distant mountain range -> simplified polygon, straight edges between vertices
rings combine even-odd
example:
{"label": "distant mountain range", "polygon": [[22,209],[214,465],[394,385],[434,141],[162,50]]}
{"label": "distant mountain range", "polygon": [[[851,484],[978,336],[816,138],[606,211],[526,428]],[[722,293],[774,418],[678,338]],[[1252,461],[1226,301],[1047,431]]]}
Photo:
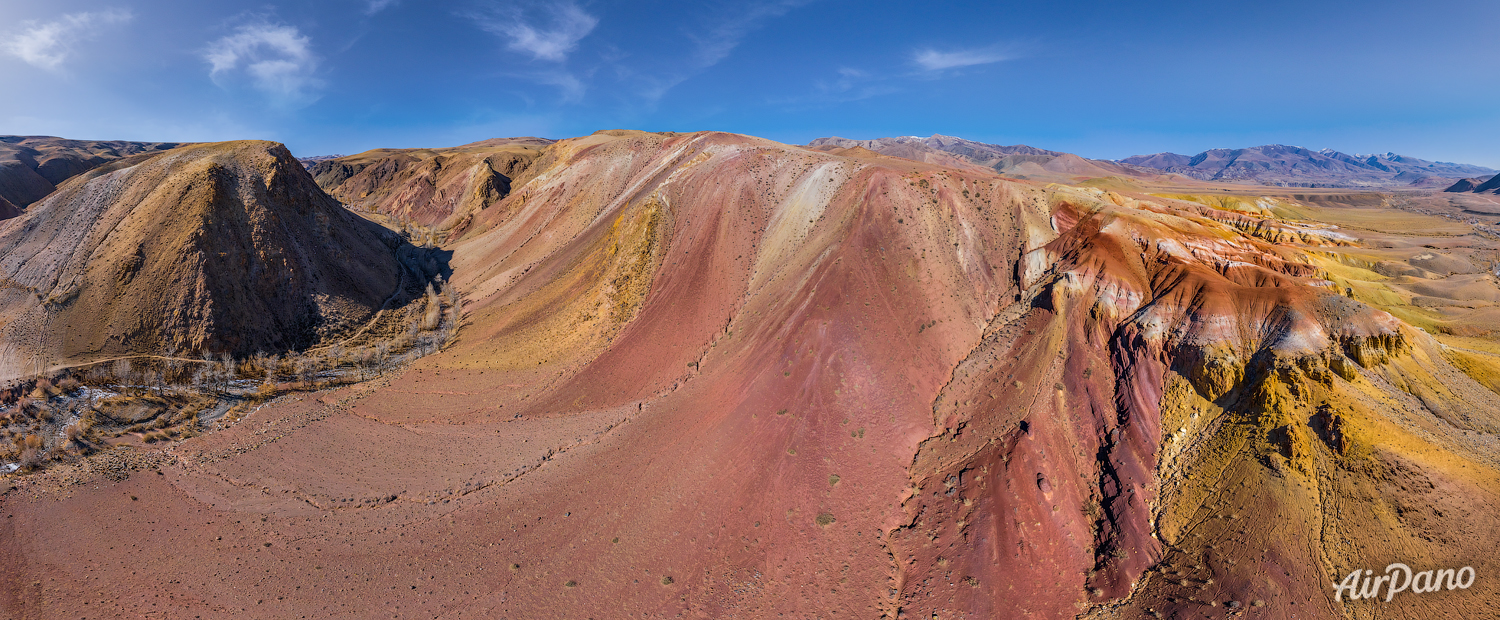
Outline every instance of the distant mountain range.
{"label": "distant mountain range", "polygon": [[982,143],[950,136],[935,135],[926,138],[909,136],[861,140],[833,137],[815,139],[807,146],[819,151],[842,151],[850,149],[863,149],[884,155],[954,167],[984,167],[1016,178],[1027,179],[1069,181],[1077,177],[1105,177],[1109,176],[1154,177],[1162,176],[1160,171],[1127,163],[1086,159],[1073,154],[1036,148],[1024,145],[1005,146]]}
{"label": "distant mountain range", "polygon": [[1351,155],[1329,149],[1316,151],[1296,146],[1270,145],[1239,149],[1213,149],[1193,156],[1171,153],[1135,156],[1116,161],[1089,159],[1068,153],[1022,145],[1008,146],[988,144],[951,136],[935,135],[928,137],[909,136],[859,140],[836,137],[819,138],[809,143],[811,149],[826,151],[862,149],[885,155],[956,167],[981,166],[1015,178],[1070,181],[1082,177],[1118,176],[1156,179],[1173,174],[1202,181],[1256,184],[1289,187],[1361,187],[1378,188],[1409,187],[1439,189],[1451,187],[1456,179],[1488,178],[1498,172],[1483,166],[1431,161],[1390,153],[1371,155]]}
{"label": "distant mountain range", "polygon": [[1498,171],[1483,166],[1431,161],[1390,153],[1370,155],[1351,155],[1329,149],[1316,151],[1296,146],[1266,145],[1240,149],[1214,149],[1192,156],[1170,153],[1140,155],[1122,159],[1119,163],[1145,167],[1206,181],[1253,183],[1291,187],[1390,187],[1395,186],[1448,187],[1454,179],[1493,175]]}

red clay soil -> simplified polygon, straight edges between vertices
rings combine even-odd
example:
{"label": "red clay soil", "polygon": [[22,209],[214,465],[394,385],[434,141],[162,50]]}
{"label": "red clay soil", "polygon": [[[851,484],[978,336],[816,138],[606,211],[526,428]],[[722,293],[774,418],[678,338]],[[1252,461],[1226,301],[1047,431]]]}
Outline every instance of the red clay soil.
{"label": "red clay soil", "polygon": [[[1419,332],[1324,287],[1295,251],[1251,236],[1196,211],[1093,190],[1041,186],[892,158],[844,157],[728,134],[602,133],[549,146],[532,180],[478,215],[453,246],[454,283],[465,292],[465,322],[457,342],[392,377],[350,388],[280,398],[227,429],[154,450],[116,450],[82,464],[15,479],[0,505],[0,608],[7,617],[524,618],[778,618],[1366,617],[1374,607],[1334,603],[1328,581],[1359,566],[1378,570],[1395,557],[1500,570],[1482,551],[1500,541],[1493,519],[1458,517],[1497,509],[1493,394],[1444,362]],[[1406,597],[1379,608],[1393,617],[1432,617],[1497,604],[1494,589],[1480,588]]]}

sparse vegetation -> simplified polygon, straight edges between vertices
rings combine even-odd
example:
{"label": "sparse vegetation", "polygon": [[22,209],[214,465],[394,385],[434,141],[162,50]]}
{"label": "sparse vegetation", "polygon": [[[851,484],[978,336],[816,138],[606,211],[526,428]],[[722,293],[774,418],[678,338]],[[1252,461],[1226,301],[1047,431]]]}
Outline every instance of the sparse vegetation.
{"label": "sparse vegetation", "polygon": [[[34,471],[52,461],[73,459],[123,443],[137,442],[153,445],[197,436],[204,422],[223,424],[236,422],[256,406],[291,390],[314,390],[383,376],[397,366],[441,349],[451,340],[461,316],[459,294],[438,275],[430,275],[424,288],[356,334],[322,348],[282,354],[259,352],[238,359],[226,351],[185,352],[169,348],[161,354],[113,358],[51,376],[35,375],[29,380],[0,391],[0,466],[12,463],[17,471]],[[419,264],[424,273],[436,274],[436,265]]]}

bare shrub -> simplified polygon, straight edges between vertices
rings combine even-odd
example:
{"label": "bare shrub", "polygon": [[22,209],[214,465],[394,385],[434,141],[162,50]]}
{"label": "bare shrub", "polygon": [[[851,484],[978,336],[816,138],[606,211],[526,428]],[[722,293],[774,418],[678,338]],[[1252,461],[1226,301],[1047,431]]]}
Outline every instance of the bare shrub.
{"label": "bare shrub", "polygon": [[425,313],[421,322],[421,329],[424,331],[430,331],[436,329],[442,318],[442,302],[434,290],[433,286],[430,282],[426,288],[426,292]]}
{"label": "bare shrub", "polygon": [[158,396],[162,396],[164,386],[161,372],[155,369],[149,369],[141,372],[140,375],[143,384],[148,390],[153,387],[156,389]]}
{"label": "bare shrub", "polygon": [[22,471],[32,471],[41,467],[46,462],[46,454],[39,448],[31,448],[29,447],[22,450],[18,463],[19,467]]}
{"label": "bare shrub", "polygon": [[405,349],[410,348],[416,341],[421,329],[421,323],[416,321],[412,321],[408,323],[407,328],[400,341],[400,348]]}
{"label": "bare shrub", "polygon": [[389,353],[390,347],[389,343],[383,341],[375,344],[373,355],[373,360],[376,370],[379,375],[383,375],[386,371],[390,356]]}
{"label": "bare shrub", "polygon": [[348,356],[350,363],[354,365],[359,375],[359,380],[365,380],[373,363],[373,350],[369,348],[357,348],[349,351]]}
{"label": "bare shrub", "polygon": [[63,433],[68,446],[82,447],[86,447],[86,438],[92,429],[94,422],[92,412],[85,412],[80,419],[65,427]]}
{"label": "bare shrub", "polygon": [[92,366],[85,374],[85,379],[88,383],[97,385],[104,383],[109,379],[110,375],[109,369],[105,366],[101,364]]}
{"label": "bare shrub", "polygon": [[113,362],[110,371],[114,378],[115,382],[123,387],[132,383],[135,381],[135,374],[131,360],[127,358],[123,358]]}
{"label": "bare shrub", "polygon": [[246,361],[252,373],[259,374],[264,380],[269,374],[269,370],[272,366],[271,357],[262,352],[256,352]]}
{"label": "bare shrub", "polygon": [[221,392],[227,392],[232,382],[237,379],[237,365],[232,355],[227,352],[221,352],[219,356],[219,364],[217,370],[217,378],[219,382]]}
{"label": "bare shrub", "polygon": [[343,343],[336,343],[328,348],[326,355],[331,367],[335,370],[343,364],[346,360],[347,353]]}
{"label": "bare shrub", "polygon": [[71,376],[69,376],[62,379],[58,384],[58,388],[64,392],[70,394],[75,392],[82,387],[82,383],[78,380]]}
{"label": "bare shrub", "polygon": [[447,298],[448,305],[456,310],[461,304],[461,293],[449,281],[444,288],[444,293]]}
{"label": "bare shrub", "polygon": [[160,362],[161,370],[161,385],[158,393],[164,393],[167,386],[180,384],[185,380],[184,362],[177,357],[180,352],[174,347],[167,350]]}
{"label": "bare shrub", "polygon": [[304,388],[308,389],[312,389],[316,383],[318,372],[319,364],[317,360],[313,358],[304,356],[299,356],[296,360],[294,367],[295,374],[298,380],[302,383]]}

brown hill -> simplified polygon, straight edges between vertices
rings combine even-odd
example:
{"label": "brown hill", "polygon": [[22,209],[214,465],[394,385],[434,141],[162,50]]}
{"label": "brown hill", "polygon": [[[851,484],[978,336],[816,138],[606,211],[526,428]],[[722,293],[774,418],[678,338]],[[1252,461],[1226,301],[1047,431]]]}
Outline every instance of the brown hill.
{"label": "brown hill", "polygon": [[446,230],[463,226],[464,221],[508,195],[513,182],[551,141],[538,138],[507,138],[487,140],[457,147],[436,149],[381,149],[312,163],[308,168],[320,186],[331,195],[352,208],[389,217],[399,223]]}
{"label": "brown hill", "polygon": [[1484,183],[1486,179],[1482,177],[1461,179],[1447,187],[1444,191],[1457,193],[1472,192],[1478,187]]}
{"label": "brown hill", "polygon": [[950,136],[934,135],[926,138],[912,136],[866,140],[852,140],[838,137],[818,138],[808,144],[813,148],[861,148],[887,155],[956,168],[973,166],[993,170],[1010,177],[1035,180],[1071,182],[1092,178],[1115,177],[1157,178],[1163,175],[1146,168],[1102,160],[1088,160],[1072,154],[1041,149],[1024,145],[1007,146],[987,144]]}
{"label": "brown hill", "polygon": [[[1353,611],[1328,588],[1353,570],[1406,561],[1419,570],[1470,565],[1484,576],[1500,569],[1490,550],[1500,543],[1500,467],[1491,441],[1500,428],[1495,394],[1476,380],[1497,368],[1482,351],[1453,352],[1432,337],[1333,288],[1329,251],[1357,241],[1327,227],[1171,199],[1011,181],[971,165],[956,169],[890,157],[846,157],[739,135],[609,131],[546,146],[511,193],[454,234],[453,282],[465,292],[465,326],[457,342],[392,380],[272,403],[229,430],[175,443],[149,474],[52,491],[41,477],[5,495],[0,607],[13,615],[146,615],[155,603],[183,616],[434,616],[612,618],[668,617],[1146,618],[1217,614],[1312,618],[1384,615],[1424,619],[1495,607],[1498,594],[1482,587],[1352,602]],[[228,574],[295,576],[246,583]]]}
{"label": "brown hill", "polygon": [[1487,178],[1481,177],[1462,179],[1447,187],[1442,191],[1452,193],[1485,193],[1500,194],[1500,175],[1495,175]]}
{"label": "brown hill", "polygon": [[11,378],[31,369],[141,354],[277,351],[303,347],[367,321],[398,286],[401,270],[396,258],[398,237],[345,211],[326,196],[282,145],[266,142],[232,142],[187,147],[121,160],[76,177],[22,215],[0,224],[0,311],[0,377]]}
{"label": "brown hill", "polygon": [[1473,191],[1476,193],[1487,193],[1485,192],[1500,194],[1500,173],[1475,187]]}
{"label": "brown hill", "polygon": [[[160,151],[178,147],[177,143],[151,143],[116,141],[84,141],[42,136],[0,136],[0,197],[18,208],[23,208],[51,193],[67,179],[108,162],[139,153]],[[0,219],[7,217],[0,208]]]}

